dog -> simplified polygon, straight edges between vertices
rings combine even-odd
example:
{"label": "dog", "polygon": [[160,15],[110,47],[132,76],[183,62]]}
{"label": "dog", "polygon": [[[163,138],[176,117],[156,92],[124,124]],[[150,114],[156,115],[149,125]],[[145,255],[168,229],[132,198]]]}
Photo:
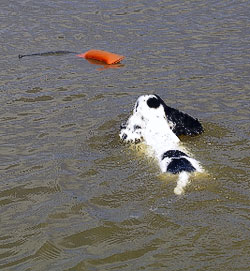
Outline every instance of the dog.
{"label": "dog", "polygon": [[136,143],[143,142],[148,146],[148,150],[158,160],[161,171],[164,172],[178,175],[177,185],[174,190],[175,194],[179,195],[184,193],[184,189],[189,181],[190,174],[194,172],[201,172],[203,171],[202,167],[198,161],[188,155],[187,152],[183,146],[181,146],[179,136],[184,135],[200,135],[204,130],[199,120],[166,105],[165,103],[158,95],[154,94],[155,95],[144,95],[139,97],[136,102],[133,110],[133,114],[129,117],[126,123],[121,125],[120,130],[120,139],[124,142]]}

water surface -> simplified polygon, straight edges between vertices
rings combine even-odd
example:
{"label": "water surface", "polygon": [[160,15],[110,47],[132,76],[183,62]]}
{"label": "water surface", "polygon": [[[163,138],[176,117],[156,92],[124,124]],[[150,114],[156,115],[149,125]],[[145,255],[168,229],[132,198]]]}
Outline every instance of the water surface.
{"label": "water surface", "polygon": [[[1,36],[0,126],[0,270],[117,270],[121,271],[142,270],[249,270],[249,225],[249,78],[250,10],[248,1],[96,1],[30,1],[2,0],[0,4]],[[118,135],[120,123],[127,119],[138,96],[150,93],[157,93],[170,105],[200,119],[206,131],[200,137],[182,138],[184,144],[202,164],[208,174],[193,179],[182,197],[174,196],[175,178],[161,174],[155,162],[145,157],[136,150],[120,143]],[[56,56],[17,58],[18,54],[23,54],[59,50],[68,50],[81,53],[92,48],[106,50],[126,56],[121,68],[108,68],[102,65],[94,65],[71,54]]]}

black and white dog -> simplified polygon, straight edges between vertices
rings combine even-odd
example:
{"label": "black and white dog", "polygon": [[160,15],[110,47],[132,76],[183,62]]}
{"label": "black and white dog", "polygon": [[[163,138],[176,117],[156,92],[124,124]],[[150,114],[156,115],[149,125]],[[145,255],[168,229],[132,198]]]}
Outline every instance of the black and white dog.
{"label": "black and white dog", "polygon": [[195,172],[202,172],[203,170],[199,162],[189,156],[183,146],[181,146],[178,136],[183,135],[197,135],[202,133],[203,129],[201,123],[196,119],[188,115],[166,105],[164,101],[157,95],[143,95],[138,98],[134,107],[133,113],[129,118],[126,123],[121,125],[120,137],[122,141],[126,142],[137,143],[142,141],[147,145],[149,150],[158,160],[162,172],[168,172],[174,174],[179,174],[177,182],[177,185],[174,190],[175,194],[182,194],[188,182],[190,173]]}

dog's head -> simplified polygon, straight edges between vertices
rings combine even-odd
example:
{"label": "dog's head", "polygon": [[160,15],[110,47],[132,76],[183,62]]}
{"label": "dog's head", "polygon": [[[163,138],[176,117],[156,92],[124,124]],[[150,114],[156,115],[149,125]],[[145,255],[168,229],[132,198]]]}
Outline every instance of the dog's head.
{"label": "dog's head", "polygon": [[134,109],[134,114],[140,114],[144,116],[147,120],[150,120],[156,118],[163,118],[167,117],[165,115],[163,103],[165,103],[156,95],[142,95],[144,96],[140,96],[137,100]]}
{"label": "dog's head", "polygon": [[[124,141],[129,142],[133,142],[137,143],[143,139],[143,135],[149,125],[152,127],[160,126],[162,122],[167,123],[166,115],[164,109],[164,102],[156,95],[143,95],[138,98],[133,109],[133,113],[125,124],[122,124],[121,127],[120,138]],[[171,125],[170,121],[169,123],[170,127]]]}
{"label": "dog's head", "polygon": [[172,130],[174,134],[178,136],[183,135],[197,135],[203,133],[203,128],[200,122],[196,119],[187,114],[166,105],[164,101],[157,95],[144,95],[139,97],[135,104],[132,116],[128,120],[125,124],[121,125],[121,129],[120,136],[123,141],[132,142],[136,142],[140,141],[143,137],[143,130],[148,124],[148,122],[151,122],[151,126],[154,126],[162,120],[166,120],[168,127]]}

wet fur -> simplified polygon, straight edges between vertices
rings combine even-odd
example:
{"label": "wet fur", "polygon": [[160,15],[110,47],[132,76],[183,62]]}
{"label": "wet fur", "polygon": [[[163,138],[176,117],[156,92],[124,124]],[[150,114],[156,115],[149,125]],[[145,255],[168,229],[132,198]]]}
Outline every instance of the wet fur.
{"label": "wet fur", "polygon": [[149,149],[157,159],[162,172],[167,172],[173,174],[178,174],[177,186],[174,191],[177,194],[182,194],[188,182],[190,174],[194,172],[202,172],[202,168],[199,163],[199,162],[189,156],[183,146],[181,146],[178,136],[183,135],[197,135],[202,133],[203,129],[201,123],[196,119],[188,115],[166,105],[164,101],[157,95],[143,95],[138,98],[134,107],[133,113],[129,118],[125,124],[121,125],[120,137],[122,141],[133,143],[144,142],[149,148]]}

